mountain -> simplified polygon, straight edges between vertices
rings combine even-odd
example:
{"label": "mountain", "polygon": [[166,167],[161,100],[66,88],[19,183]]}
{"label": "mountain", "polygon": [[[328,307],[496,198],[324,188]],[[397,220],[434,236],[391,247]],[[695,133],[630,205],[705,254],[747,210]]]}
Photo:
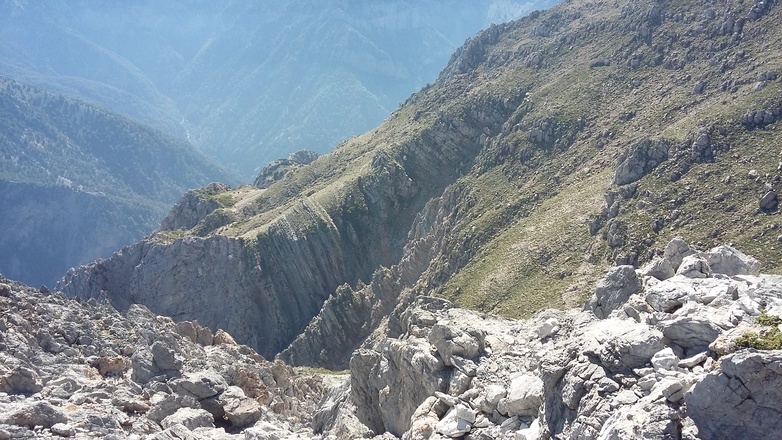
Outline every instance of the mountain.
{"label": "mountain", "polygon": [[35,284],[52,284],[69,268],[103,257],[155,230],[171,204],[187,189],[202,186],[213,180],[234,181],[231,175],[196,152],[190,144],[85,102],[44,91],[0,76],[0,199],[3,209],[0,213],[0,273]]}
{"label": "mountain", "polygon": [[[512,317],[525,317],[544,307],[568,307],[580,304],[609,264],[643,265],[662,253],[665,245],[679,234],[700,249],[728,241],[749,251],[773,274],[780,268],[777,216],[777,120],[782,104],[778,74],[779,8],[776,3],[727,2],[718,9],[709,3],[621,2],[615,6],[573,1],[510,23],[493,26],[467,41],[455,54],[436,82],[413,95],[379,127],[342,143],[334,151],[294,170],[265,189],[245,188],[185,197],[174,211],[191,219],[123,250],[108,259],[70,272],[58,286],[67,294],[93,298],[104,293],[121,310],[136,302],[177,319],[195,319],[211,328],[222,327],[269,358],[278,353],[290,363],[344,368],[353,350],[382,323],[393,309],[424,293],[443,296],[465,307]],[[188,206],[205,206],[215,198],[224,202],[196,215]]]}
{"label": "mountain", "polygon": [[77,435],[94,428],[97,435],[145,435],[151,438],[474,438],[568,439],[776,438],[782,423],[779,392],[782,367],[782,277],[779,273],[778,119],[782,113],[780,5],[766,0],[570,2],[481,32],[456,52],[436,82],[413,95],[379,127],[350,139],[328,154],[284,163],[257,187],[214,184],[187,192],[164,219],[159,232],[104,259],[68,272],[55,293],[45,294],[0,277],[0,433],[6,437]]}
{"label": "mountain", "polygon": [[186,137],[206,154],[241,173],[247,182],[268,162],[305,148],[324,154],[342,140],[375,127],[412,92],[433,81],[453,50],[469,36],[492,22],[507,20],[555,3],[551,0],[524,2],[513,0],[451,0],[435,2],[400,0],[379,3],[301,0],[289,2],[196,1],[185,5],[154,2],[72,2],[3,0],[0,4],[0,74],[55,92],[89,100],[179,137]]}

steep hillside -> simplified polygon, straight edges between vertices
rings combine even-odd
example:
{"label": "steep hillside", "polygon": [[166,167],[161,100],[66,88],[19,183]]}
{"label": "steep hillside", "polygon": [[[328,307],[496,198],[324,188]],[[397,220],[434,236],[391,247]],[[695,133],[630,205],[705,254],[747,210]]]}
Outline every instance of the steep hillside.
{"label": "steep hillside", "polygon": [[[616,263],[641,265],[660,253],[674,235],[682,235],[698,248],[729,241],[758,257],[768,272],[780,270],[776,199],[778,118],[782,102],[780,91],[780,9],[776,2],[620,1],[616,5],[575,0],[481,32],[456,52],[436,83],[413,95],[378,128],[344,142],[334,151],[294,171],[264,190],[247,188],[199,196],[222,202],[192,229],[162,232],[106,260],[70,273],[60,286],[71,295],[97,296],[104,290],[115,304],[144,303],[154,311],[225,328],[267,356],[287,347],[282,358],[297,363],[343,368],[351,351],[397,306],[422,293],[444,296],[463,306],[513,317],[525,316],[541,308],[580,305],[606,266]],[[180,307],[184,296],[202,305]]]}
{"label": "steep hillside", "polygon": [[508,20],[555,1],[487,0],[474,1],[454,0],[431,2],[400,0],[379,3],[305,0],[290,2],[199,1],[182,4],[145,1],[127,3],[78,1],[69,2],[0,0],[0,74],[60,93],[79,96],[195,143],[210,156],[239,171],[249,183],[258,167],[305,147],[324,154],[343,139],[376,126],[411,93],[433,80],[454,49],[468,37],[493,21]]}
{"label": "steep hillside", "polygon": [[3,208],[0,214],[0,273],[18,278],[30,283],[52,285],[68,268],[109,255],[118,248],[138,240],[158,227],[168,207],[187,189],[204,185],[213,180],[233,181],[230,175],[194,151],[192,146],[133,121],[79,101],[48,93],[24,84],[0,77],[0,198]]}

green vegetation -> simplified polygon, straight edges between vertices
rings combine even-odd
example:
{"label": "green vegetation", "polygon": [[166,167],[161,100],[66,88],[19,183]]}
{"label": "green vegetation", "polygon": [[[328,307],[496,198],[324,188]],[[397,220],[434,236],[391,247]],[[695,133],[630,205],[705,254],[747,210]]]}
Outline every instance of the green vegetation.
{"label": "green vegetation", "polygon": [[214,196],[214,200],[218,202],[221,206],[229,208],[235,206],[236,202],[232,196],[228,193],[222,193]]}
{"label": "green vegetation", "polygon": [[170,137],[139,123],[78,100],[48,93],[25,84],[0,77],[0,207],[0,227],[4,232],[0,242],[0,253],[9,257],[0,259],[0,273],[33,285],[53,285],[69,268],[105,257],[155,230],[172,205],[190,188],[198,187],[215,180],[232,181],[232,177],[196,152],[187,142]]}
{"label": "green vegetation", "polygon": [[779,326],[782,325],[782,318],[774,315],[769,315],[764,311],[754,321],[759,324],[768,328],[759,333],[753,332],[748,332],[741,336],[736,342],[739,347],[748,348],[752,348],[760,350],[778,350],[782,349],[782,331],[780,331]]}

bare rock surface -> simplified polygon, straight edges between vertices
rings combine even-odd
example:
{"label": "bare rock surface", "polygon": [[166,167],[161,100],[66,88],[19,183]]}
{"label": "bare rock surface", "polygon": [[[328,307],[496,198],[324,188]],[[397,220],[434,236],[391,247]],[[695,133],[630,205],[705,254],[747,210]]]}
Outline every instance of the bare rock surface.
{"label": "bare rock surface", "polygon": [[[197,439],[292,438],[296,431],[310,432],[309,419],[325,388],[321,376],[300,376],[286,365],[267,361],[249,347],[230,342],[230,335],[214,338],[211,331],[195,322],[174,323],[170,318],[154,315],[143,306],[131,305],[123,315],[108,304],[94,300],[69,299],[60,293],[44,293],[0,276],[0,438],[35,438],[39,437]],[[260,435],[268,430],[257,428],[249,438],[243,431],[261,422],[286,428],[273,431],[287,434],[275,437]],[[213,342],[199,345],[195,340]]]}
{"label": "bare rock surface", "polygon": [[[700,253],[676,238],[662,259],[664,271],[633,270],[629,265],[611,269],[583,311],[541,311],[529,320],[515,321],[459,309],[446,300],[421,296],[388,318],[402,329],[375,336],[353,355],[350,366],[350,393],[343,392],[343,400],[321,408],[319,431],[329,439],[365,435],[368,428],[376,435],[393,435],[404,439],[489,438],[544,439],[626,439],[775,437],[782,422],[782,403],[778,395],[782,358],[779,351],[758,351],[738,346],[735,335],[763,329],[753,322],[763,309],[771,314],[782,311],[782,277],[761,274],[755,259],[725,245]],[[730,335],[732,345],[718,342]]]}
{"label": "bare rock surface", "polygon": [[782,351],[759,351],[742,347],[741,336],[751,331],[761,334],[772,332],[754,321],[763,313],[773,317],[782,314],[782,276],[761,274],[757,260],[725,245],[701,253],[677,238],[654,266],[668,269],[657,271],[623,266],[610,269],[583,310],[544,310],[527,320],[516,321],[461,309],[446,300],[428,296],[412,297],[387,317],[385,325],[352,354],[349,375],[299,374],[281,361],[268,362],[250,348],[236,343],[230,334],[152,314],[144,306],[130,305],[124,315],[103,301],[67,299],[60,293],[46,293],[0,278],[0,439],[41,437],[187,439],[340,439],[344,438],[463,439],[722,438],[773,438],[781,427]]}

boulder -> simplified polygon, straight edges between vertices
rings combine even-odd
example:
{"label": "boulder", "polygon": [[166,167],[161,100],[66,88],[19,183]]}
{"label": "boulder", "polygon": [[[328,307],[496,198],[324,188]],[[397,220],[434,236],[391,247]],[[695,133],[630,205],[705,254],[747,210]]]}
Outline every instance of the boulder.
{"label": "boulder", "polygon": [[151,347],[151,351],[155,365],[162,371],[169,370],[181,370],[182,366],[182,361],[176,357],[174,350],[161,341],[155,341]]}
{"label": "boulder", "polygon": [[470,431],[476,415],[474,411],[462,404],[450,409],[446,415],[435,426],[436,432],[450,438],[455,438],[460,437]]}
{"label": "boulder", "polygon": [[2,377],[0,377],[0,389],[9,394],[32,394],[41,391],[43,388],[39,375],[33,370],[23,367],[17,367]]}
{"label": "boulder", "polygon": [[675,272],[669,260],[659,257],[654,259],[640,270],[641,276],[650,276],[662,281],[674,276]]}
{"label": "boulder", "polygon": [[230,386],[226,391],[221,394],[219,400],[222,404],[226,419],[235,427],[240,428],[252,425],[260,419],[262,415],[261,406],[256,400],[246,397],[242,389],[235,386]]}
{"label": "boulder", "polygon": [[606,318],[612,311],[621,307],[631,295],[642,290],[642,284],[633,267],[628,265],[624,265],[611,268],[606,276],[598,282],[594,296],[587,305],[587,308],[593,312],[599,318]]}
{"label": "boulder", "polygon": [[681,264],[677,270],[676,275],[680,275],[689,278],[706,278],[710,277],[712,272],[707,260],[699,255],[691,255],[684,257]]}
{"label": "boulder", "polygon": [[184,426],[191,431],[200,427],[214,428],[214,420],[212,414],[202,409],[186,408],[180,408],[174,413],[164,418],[161,422],[161,426],[166,429],[178,424]]}
{"label": "boulder", "polygon": [[152,399],[152,405],[148,412],[147,417],[150,419],[159,423],[165,418],[175,413],[182,408],[198,408],[198,403],[191,395],[165,394],[156,394]]}
{"label": "boulder", "polygon": [[684,257],[694,254],[696,252],[680,237],[674,237],[666,246],[663,253],[663,258],[669,261],[674,271],[678,270],[678,269],[681,264]]}
{"label": "boulder", "polygon": [[695,384],[685,396],[688,414],[697,427],[700,438],[742,438],[765,439],[777,438],[782,426],[782,413],[779,406],[782,401],[782,354],[778,351],[762,352],[743,350],[721,358],[717,369],[707,375],[699,382]]}
{"label": "boulder", "polygon": [[500,413],[511,417],[516,416],[537,416],[541,404],[543,400],[544,384],[540,378],[531,374],[524,374],[513,379],[508,390],[506,397],[500,400],[497,407]]}
{"label": "boulder", "polygon": [[224,378],[220,375],[212,370],[205,370],[192,373],[187,373],[182,378],[176,379],[171,382],[171,387],[180,394],[189,394],[199,400],[218,395],[225,390],[228,386]]}
{"label": "boulder", "polygon": [[46,428],[50,428],[56,424],[61,423],[66,423],[67,419],[63,412],[56,408],[46,401],[39,401],[30,403],[25,402],[9,410],[7,414],[0,415],[0,422],[20,426],[25,426],[31,428],[38,426],[42,426]]}
{"label": "boulder", "polygon": [[641,367],[648,363],[654,354],[665,348],[664,338],[661,332],[644,324],[629,320],[623,320],[611,318],[603,321],[598,325],[591,327],[585,332],[583,343],[588,353],[593,353],[599,358],[602,365],[610,371],[615,372]]}
{"label": "boulder", "polygon": [[653,355],[651,359],[651,363],[654,369],[658,371],[661,370],[671,370],[677,368],[679,363],[679,359],[670,347],[666,347]]}
{"label": "boulder", "polygon": [[445,365],[449,366],[453,364],[452,357],[457,356],[464,358],[469,359],[477,357],[483,347],[483,338],[479,331],[472,331],[469,333],[458,328],[446,321],[433,325],[428,337],[430,344],[435,347]]}
{"label": "boulder", "polygon": [[706,317],[697,316],[687,316],[677,317],[673,319],[661,321],[658,326],[666,338],[683,348],[698,347],[704,347],[709,345],[719,336],[721,331],[719,327]]}
{"label": "boulder", "polygon": [[135,351],[131,358],[131,377],[133,381],[144,385],[162,372],[160,370],[154,361],[151,352],[145,349]]}
{"label": "boulder", "polygon": [[74,436],[76,432],[73,426],[65,423],[55,423],[50,429],[51,432],[56,435],[62,437],[70,437]]}
{"label": "boulder", "polygon": [[772,190],[767,192],[761,197],[759,201],[759,205],[760,209],[766,212],[772,212],[776,210],[778,206],[778,197],[776,193]]}
{"label": "boulder", "polygon": [[418,407],[411,417],[411,425],[409,430],[403,435],[403,440],[425,440],[431,437],[440,421],[440,419],[435,409],[438,404],[438,398],[434,396],[430,396]]}
{"label": "boulder", "polygon": [[693,291],[675,280],[669,278],[669,280],[658,283],[648,288],[644,292],[644,297],[647,304],[655,311],[670,313],[678,309],[687,301],[689,296]]}
{"label": "boulder", "polygon": [[755,258],[748,256],[732,247],[726,245],[722,245],[700,254],[707,262],[713,273],[720,273],[728,276],[743,275],[750,275],[755,276],[759,275],[761,266]]}
{"label": "boulder", "polygon": [[148,440],[201,440],[193,432],[181,424],[175,424],[170,427],[160,432],[155,433],[145,438]]}

